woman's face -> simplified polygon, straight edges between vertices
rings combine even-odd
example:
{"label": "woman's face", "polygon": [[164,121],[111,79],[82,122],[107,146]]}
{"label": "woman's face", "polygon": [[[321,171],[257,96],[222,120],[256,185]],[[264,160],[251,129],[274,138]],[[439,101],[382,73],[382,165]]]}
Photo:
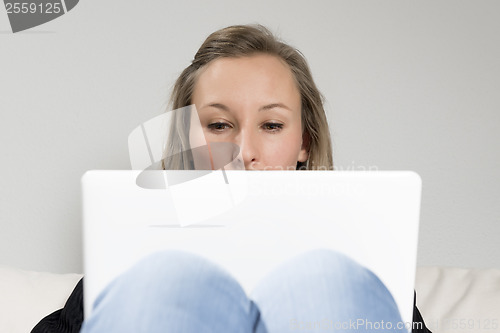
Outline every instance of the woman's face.
{"label": "woman's face", "polygon": [[[221,58],[210,63],[200,74],[195,86],[192,101],[196,106],[203,131],[207,142],[232,142],[240,147],[239,157],[247,170],[294,170],[298,161],[303,162],[308,158],[307,148],[303,141],[301,118],[301,97],[292,73],[288,66],[278,58],[270,55],[260,54],[252,56],[237,58]],[[190,135],[192,147],[194,138]]]}

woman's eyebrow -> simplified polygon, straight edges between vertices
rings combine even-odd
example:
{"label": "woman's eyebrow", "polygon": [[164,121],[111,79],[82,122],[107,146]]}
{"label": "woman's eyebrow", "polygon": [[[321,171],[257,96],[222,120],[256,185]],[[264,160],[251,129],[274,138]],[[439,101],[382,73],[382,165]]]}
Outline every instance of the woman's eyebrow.
{"label": "woman's eyebrow", "polygon": [[225,111],[227,112],[229,111],[229,107],[226,106],[226,105],[218,103],[212,103],[205,105],[202,108],[208,107],[212,107],[220,109],[221,111]]}
{"label": "woman's eyebrow", "polygon": [[263,111],[272,109],[277,108],[281,108],[286,109],[292,111],[290,108],[285,105],[281,103],[274,103],[270,104],[263,106],[259,109],[259,111]]}
{"label": "woman's eyebrow", "polygon": [[[276,108],[281,108],[292,111],[291,109],[284,104],[280,103],[272,103],[263,106],[259,108],[259,111],[263,111],[270,110]],[[203,106],[202,108],[209,107],[213,107],[221,110],[222,111],[228,112],[230,111],[229,107],[223,104],[219,103],[211,103]]]}

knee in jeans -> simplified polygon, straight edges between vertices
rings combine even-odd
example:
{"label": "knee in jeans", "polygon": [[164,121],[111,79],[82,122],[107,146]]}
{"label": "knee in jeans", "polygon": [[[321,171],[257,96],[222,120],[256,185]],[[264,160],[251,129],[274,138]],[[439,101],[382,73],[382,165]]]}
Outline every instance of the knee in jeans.
{"label": "knee in jeans", "polygon": [[235,279],[226,271],[221,267],[207,259],[201,256],[191,253],[180,251],[169,250],[155,253],[139,261],[126,275],[130,277],[127,279],[135,284],[147,285],[149,287],[155,286],[162,287],[163,290],[169,290],[168,286],[174,286],[178,291],[195,289],[200,290],[213,288],[222,284],[230,286],[239,286]]}
{"label": "knee in jeans", "polygon": [[316,249],[303,253],[298,259],[298,264],[304,266],[304,268],[312,270],[321,270],[321,274],[331,274],[336,275],[347,271],[354,272],[364,269],[362,266],[346,255],[329,249]]}
{"label": "knee in jeans", "polygon": [[381,281],[378,276],[368,269],[346,255],[329,249],[317,249],[305,253],[303,257],[306,267],[311,268],[309,274],[317,274],[332,281],[338,281],[342,282],[342,286],[358,290],[364,290],[365,293],[374,295],[378,299],[386,299],[392,302],[392,297],[386,286]]}
{"label": "knee in jeans", "polygon": [[191,253],[180,251],[164,251],[153,254],[142,260],[133,268],[133,272],[130,280],[139,283],[137,280],[142,280],[143,287],[163,294],[170,299],[194,304],[209,303],[218,298],[222,297],[240,300],[244,300],[246,296],[245,292],[239,284],[228,272],[218,265],[203,257]]}
{"label": "knee in jeans", "polygon": [[168,250],[170,251],[162,251],[154,253],[140,260],[136,265],[132,267],[129,273],[137,278],[142,276],[150,280],[154,276],[161,283],[172,282],[176,280],[186,281],[196,276],[210,279],[210,275],[222,273],[220,268],[216,265],[208,260],[200,256],[191,253],[180,251]]}
{"label": "knee in jeans", "polygon": [[357,262],[346,255],[330,249],[315,249],[302,254],[288,262],[295,276],[300,280],[300,276],[304,276],[308,279],[315,276],[319,279],[325,279],[333,281],[344,281],[350,285],[355,284],[362,285],[372,283],[374,279],[379,280],[372,272]]}

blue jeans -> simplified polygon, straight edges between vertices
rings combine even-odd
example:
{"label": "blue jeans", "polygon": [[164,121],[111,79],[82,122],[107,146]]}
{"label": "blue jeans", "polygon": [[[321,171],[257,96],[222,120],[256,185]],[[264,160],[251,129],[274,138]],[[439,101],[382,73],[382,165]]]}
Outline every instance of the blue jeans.
{"label": "blue jeans", "polygon": [[248,296],[235,279],[225,270],[203,258],[186,252],[170,251],[157,253],[143,260],[111,283],[95,302],[92,315],[84,323],[81,332],[151,332],[194,332],[198,333],[253,332],[261,333],[302,332],[357,332],[378,331],[407,332],[405,328],[396,329],[396,325],[401,322],[400,314],[391,294],[379,279],[370,271],[343,255],[330,250],[313,250],[300,255],[278,266],[260,282]]}

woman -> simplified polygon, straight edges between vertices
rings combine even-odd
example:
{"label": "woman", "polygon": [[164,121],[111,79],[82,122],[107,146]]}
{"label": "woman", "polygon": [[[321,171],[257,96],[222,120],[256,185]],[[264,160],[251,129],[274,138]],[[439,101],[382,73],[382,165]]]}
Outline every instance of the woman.
{"label": "woman", "polygon": [[[281,265],[260,283],[249,298],[235,280],[225,271],[213,264],[191,254],[170,251],[156,254],[144,260],[113,282],[95,303],[93,315],[83,326],[82,332],[283,332],[298,330],[319,331],[331,330],[346,331],[353,329],[367,331],[369,327],[352,325],[352,321],[378,322],[392,323],[382,328],[393,331],[401,320],[397,307],[389,292],[376,276],[345,256],[326,250],[308,252]],[[186,113],[175,117],[163,163],[164,169],[186,169],[199,168],[199,158],[192,148],[208,141],[208,147],[223,143],[231,143],[240,147],[235,161],[248,170],[333,169],[332,154],[329,132],[320,94],[314,83],[305,59],[297,50],[277,40],[268,30],[261,26],[232,26],[211,34],[199,49],[191,65],[182,72],[174,87],[172,95],[172,107],[176,109],[195,104],[199,121]],[[70,297],[69,305],[81,296],[81,290]],[[56,323],[61,321],[59,313],[47,321]],[[33,332],[43,332],[43,320]],[[422,321],[419,314],[415,307],[414,321]],[[215,154],[209,151],[212,168]],[[397,331],[403,332],[405,327],[398,327]],[[427,332],[424,325],[420,332]]]}
{"label": "woman", "polygon": [[[205,41],[197,52],[191,65],[183,71],[174,86],[171,101],[173,109],[178,109],[192,104],[196,105],[207,142],[229,141],[239,144],[242,152],[252,152],[241,144],[249,144],[249,137],[237,132],[241,121],[258,121],[257,116],[249,118],[250,102],[263,104],[256,107],[265,107],[274,117],[283,114],[283,107],[276,103],[281,98],[288,103],[291,108],[293,124],[286,124],[285,132],[297,131],[297,124],[301,124],[303,147],[309,156],[296,160],[291,166],[295,169],[333,169],[331,141],[321,95],[313,80],[308,66],[303,56],[296,50],[290,46],[277,40],[268,30],[261,26],[234,26],[214,32]],[[169,150],[181,151],[189,120],[177,119],[171,132]],[[281,168],[286,167],[273,160],[267,160],[245,161],[245,168],[253,169],[266,167]],[[224,113],[232,117],[236,124],[224,121],[207,124],[209,118],[222,119],[216,117]],[[284,124],[277,120],[265,125],[276,134]],[[176,161],[169,161],[166,169],[189,168],[188,164],[182,167]],[[264,87],[261,77],[263,73],[272,74],[273,81],[268,81]],[[216,100],[228,101],[231,105],[208,102]],[[288,142],[289,146],[296,146],[295,142]],[[267,161],[274,165],[265,165]],[[282,86],[285,81],[289,86]],[[295,140],[299,136],[295,132]]]}

